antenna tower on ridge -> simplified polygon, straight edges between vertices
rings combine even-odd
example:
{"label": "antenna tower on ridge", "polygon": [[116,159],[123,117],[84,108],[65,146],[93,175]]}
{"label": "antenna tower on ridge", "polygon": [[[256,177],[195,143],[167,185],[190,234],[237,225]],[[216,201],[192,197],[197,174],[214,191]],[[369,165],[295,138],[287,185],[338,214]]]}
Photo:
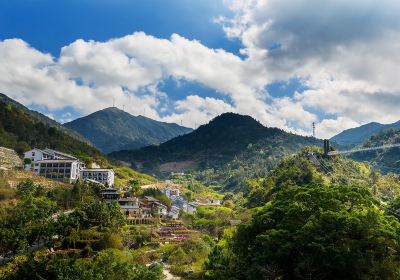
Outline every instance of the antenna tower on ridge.
{"label": "antenna tower on ridge", "polygon": [[316,135],[315,130],[315,122],[313,122],[312,125],[312,131],[313,129],[312,133],[314,133],[312,135],[315,139]]}

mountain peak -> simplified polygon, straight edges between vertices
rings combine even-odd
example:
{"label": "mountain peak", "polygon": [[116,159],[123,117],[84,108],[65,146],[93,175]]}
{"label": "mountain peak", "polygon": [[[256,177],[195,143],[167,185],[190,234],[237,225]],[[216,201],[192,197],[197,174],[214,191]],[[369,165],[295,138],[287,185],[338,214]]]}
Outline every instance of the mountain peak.
{"label": "mountain peak", "polygon": [[224,126],[225,127],[244,127],[253,129],[258,128],[256,129],[261,129],[266,128],[256,120],[250,116],[246,115],[243,115],[231,112],[227,112],[220,115],[211,120],[206,126],[215,127],[215,126],[220,127]]}
{"label": "mountain peak", "polygon": [[105,153],[126,149],[134,149],[150,145],[159,144],[169,140],[177,136],[185,134],[193,130],[192,129],[179,126],[180,125],[160,122],[146,117],[138,116],[134,116],[116,107],[108,107],[84,117],[75,120],[63,125],[79,133],[88,139],[99,149]]}

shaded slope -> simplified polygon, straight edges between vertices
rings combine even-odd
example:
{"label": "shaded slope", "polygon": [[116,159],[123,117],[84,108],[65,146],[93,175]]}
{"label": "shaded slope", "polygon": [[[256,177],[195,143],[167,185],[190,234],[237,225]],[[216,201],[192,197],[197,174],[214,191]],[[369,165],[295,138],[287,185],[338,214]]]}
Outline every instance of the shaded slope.
{"label": "shaded slope", "polygon": [[348,129],[342,132],[331,138],[331,140],[338,144],[342,146],[354,146],[362,144],[363,142],[367,140],[373,135],[381,131],[389,129],[400,129],[400,121],[390,124],[382,124],[374,122],[363,125],[359,127]]}
{"label": "shaded slope", "polygon": [[141,116],[135,116],[113,107],[101,110],[84,117],[80,118],[68,123],[64,124],[65,127],[75,131],[91,141],[96,147],[105,153],[126,149],[134,149],[150,145],[161,143],[180,135],[190,132],[190,128],[183,127],[173,123],[168,123],[160,122]]}
{"label": "shaded slope", "polygon": [[276,128],[269,128],[265,127],[251,117],[230,113],[226,113],[214,119],[209,123],[186,135],[180,136],[158,146],[151,146],[136,150],[113,152],[110,156],[119,160],[130,162],[143,171],[157,174],[186,171],[196,171],[199,179],[208,184],[220,184],[226,188],[233,189],[239,188],[244,178],[259,175],[279,162],[282,156],[299,151],[302,147],[310,145],[320,145],[320,140],[309,137],[304,137],[288,133]]}

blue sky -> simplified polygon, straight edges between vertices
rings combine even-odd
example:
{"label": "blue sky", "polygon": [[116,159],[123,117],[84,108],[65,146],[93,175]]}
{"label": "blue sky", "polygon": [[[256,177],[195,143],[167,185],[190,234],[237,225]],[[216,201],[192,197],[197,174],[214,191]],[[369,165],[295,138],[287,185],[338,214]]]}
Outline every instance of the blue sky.
{"label": "blue sky", "polygon": [[29,107],[42,112],[61,122],[65,122],[112,105],[114,99],[117,106],[135,115],[142,114],[158,120],[181,123],[190,127],[207,122],[218,114],[229,111],[250,115],[268,126],[277,126],[289,131],[307,135],[311,134],[311,122],[317,122],[317,137],[329,137],[345,129],[371,121],[387,123],[400,119],[400,114],[394,106],[400,99],[400,83],[396,77],[400,63],[398,51],[400,35],[399,2],[394,0],[382,0],[379,4],[372,0],[335,0],[324,2],[317,0],[223,0],[174,0],[170,1],[156,0],[79,0],[15,0],[0,2],[0,91]]}

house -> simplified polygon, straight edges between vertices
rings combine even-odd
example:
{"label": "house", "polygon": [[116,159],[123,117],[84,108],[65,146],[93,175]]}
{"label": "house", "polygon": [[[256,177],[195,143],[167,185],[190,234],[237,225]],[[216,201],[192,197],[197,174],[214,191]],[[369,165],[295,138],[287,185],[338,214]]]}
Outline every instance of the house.
{"label": "house", "polygon": [[114,184],[114,177],[115,175],[113,170],[111,169],[107,169],[96,168],[92,169],[86,169],[80,170],[80,178],[84,180],[87,179],[93,180],[105,185],[109,186],[113,186]]}
{"label": "house", "polygon": [[71,183],[75,182],[79,178],[79,174],[82,169],[86,166],[76,158],[70,155],[57,151],[50,149],[32,149],[24,154],[24,159],[31,162],[25,164],[25,170],[29,170],[41,176],[59,181]]}
{"label": "house", "polygon": [[165,218],[167,215],[167,206],[166,206],[158,201],[158,200],[150,196],[146,196],[140,200],[142,210],[156,216],[160,218]]}
{"label": "house", "polygon": [[161,192],[166,195],[169,199],[173,200],[175,198],[180,196],[180,192],[179,189],[167,188],[163,189],[162,188]]}
{"label": "house", "polygon": [[175,220],[179,218],[180,209],[176,206],[171,206],[171,208],[168,212],[168,217]]}
{"label": "house", "polygon": [[180,209],[186,209],[187,207],[187,201],[183,198],[180,196],[176,197],[172,200],[172,205],[178,207]]}
{"label": "house", "polygon": [[159,218],[163,218],[162,219],[167,217],[168,211],[167,206],[159,202],[156,202],[153,206],[152,212],[158,216]]}
{"label": "house", "polygon": [[185,212],[189,214],[193,214],[192,215],[196,213],[197,213],[196,206],[197,208],[197,203],[191,202],[192,203],[188,203],[187,207]]}
{"label": "house", "polygon": [[122,198],[118,199],[118,202],[121,208],[121,211],[125,214],[128,219],[138,219],[143,218],[142,215],[142,211],[140,207],[140,202],[138,198],[134,197],[130,197],[126,198]]}
{"label": "house", "polygon": [[103,201],[108,202],[112,202],[117,201],[119,200],[121,196],[121,192],[118,190],[114,188],[109,187],[109,188],[104,189],[100,190],[100,195]]}

